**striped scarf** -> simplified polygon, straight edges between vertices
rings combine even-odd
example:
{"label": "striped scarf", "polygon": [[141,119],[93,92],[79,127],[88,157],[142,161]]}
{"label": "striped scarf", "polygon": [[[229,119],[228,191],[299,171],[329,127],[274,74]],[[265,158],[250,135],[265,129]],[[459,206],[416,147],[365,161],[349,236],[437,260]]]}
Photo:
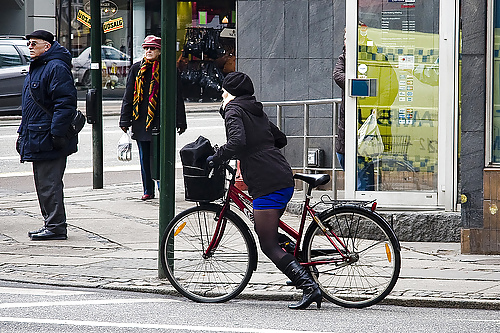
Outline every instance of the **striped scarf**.
{"label": "striped scarf", "polygon": [[139,118],[139,105],[142,100],[144,87],[144,73],[146,72],[147,68],[152,66],[152,75],[148,93],[149,93],[148,104],[148,112],[146,122],[146,130],[149,128],[154,117],[154,113],[156,109],[157,105],[158,96],[159,88],[159,61],[150,61],[145,59],[136,77],[133,101],[133,119],[136,120]]}

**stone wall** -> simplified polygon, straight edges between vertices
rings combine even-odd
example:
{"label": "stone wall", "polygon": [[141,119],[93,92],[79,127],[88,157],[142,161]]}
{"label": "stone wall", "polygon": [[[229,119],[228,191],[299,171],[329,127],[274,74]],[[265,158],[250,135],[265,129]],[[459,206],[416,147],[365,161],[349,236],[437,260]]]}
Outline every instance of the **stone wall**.
{"label": "stone wall", "polygon": [[461,115],[461,141],[460,164],[460,175],[462,199],[462,226],[463,230],[462,241],[462,251],[467,252],[478,253],[479,247],[470,245],[480,243],[479,233],[470,231],[484,228],[483,215],[483,171],[485,163],[485,139],[486,89],[486,26],[487,0],[461,0],[462,42],[462,75],[461,88],[462,92]]}
{"label": "stone wall", "polygon": [[[256,90],[256,97],[262,101],[282,101],[332,98],[341,96],[341,92],[333,80],[333,68],[339,55],[342,51],[345,22],[345,1],[335,0],[237,0],[237,70],[247,73],[253,80]],[[310,115],[311,119],[310,135],[332,135],[332,107],[311,107]],[[288,136],[302,133],[302,116],[303,112],[301,107],[288,107],[283,110],[284,122],[283,127]],[[302,140],[290,138],[288,147],[284,151],[287,159],[293,166],[302,165]],[[332,139],[317,139],[311,141],[310,145],[325,150],[325,167],[331,167],[334,155]],[[265,110],[273,121],[275,119],[275,109],[270,108]]]}

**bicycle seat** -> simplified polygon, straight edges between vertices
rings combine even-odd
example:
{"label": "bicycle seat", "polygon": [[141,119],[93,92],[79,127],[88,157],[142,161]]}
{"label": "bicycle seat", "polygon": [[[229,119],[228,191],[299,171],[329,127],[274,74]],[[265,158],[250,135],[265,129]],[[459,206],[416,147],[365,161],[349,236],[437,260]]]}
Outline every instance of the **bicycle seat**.
{"label": "bicycle seat", "polygon": [[295,174],[294,174],[293,178],[301,180],[307,183],[314,188],[318,187],[318,186],[327,184],[330,180],[330,178],[329,174],[309,174],[297,173]]}

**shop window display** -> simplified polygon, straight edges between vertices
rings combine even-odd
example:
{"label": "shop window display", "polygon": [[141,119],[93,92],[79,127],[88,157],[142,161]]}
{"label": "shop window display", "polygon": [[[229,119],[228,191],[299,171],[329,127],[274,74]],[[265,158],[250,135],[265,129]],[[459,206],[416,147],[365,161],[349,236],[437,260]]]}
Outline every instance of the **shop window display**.
{"label": "shop window display", "polygon": [[191,16],[185,14],[184,33],[181,43],[182,47],[179,53],[178,66],[181,76],[184,97],[189,101],[197,101],[201,102],[220,101],[222,92],[222,81],[227,73],[235,71],[235,38],[231,37],[229,32],[235,27],[235,1],[203,1],[201,2],[186,2],[178,7],[180,13],[190,12]]}
{"label": "shop window display", "polygon": [[[102,60],[102,81],[103,89],[113,90],[117,88],[124,88],[128,71],[132,62],[129,50],[130,8],[131,0],[101,0],[102,44],[101,54]],[[90,27],[90,0],[56,0],[57,15],[56,34],[60,43],[70,51],[73,57],[72,64],[72,70],[77,88],[86,89],[91,85],[90,75],[91,52]],[[118,97],[122,93],[118,92],[114,94]]]}
{"label": "shop window display", "polygon": [[[208,102],[220,100],[222,80],[226,74],[235,70],[235,38],[234,30],[236,17],[235,12],[236,0],[202,0],[200,1],[178,1],[177,12],[177,48],[178,68],[181,73],[184,97],[189,101],[201,101]],[[142,54],[141,43],[146,35],[161,35],[161,2],[156,0],[101,0],[102,38],[103,52],[102,56],[103,80],[104,95],[120,97],[119,90],[124,88],[128,71],[132,63],[140,60]],[[73,55],[73,72],[77,86],[81,89],[90,87],[90,28],[86,20],[90,19],[90,0],[56,0],[57,18],[57,31],[58,39]]]}

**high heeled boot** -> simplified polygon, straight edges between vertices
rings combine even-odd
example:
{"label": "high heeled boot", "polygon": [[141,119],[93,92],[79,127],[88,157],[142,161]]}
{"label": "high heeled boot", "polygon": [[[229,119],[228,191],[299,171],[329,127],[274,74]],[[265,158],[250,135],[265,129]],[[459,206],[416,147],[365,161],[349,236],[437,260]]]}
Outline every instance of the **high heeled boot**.
{"label": "high heeled boot", "polygon": [[303,289],[303,297],[301,301],[295,304],[292,304],[288,306],[291,309],[305,309],[315,301],[317,305],[317,308],[321,308],[322,297],[322,293],[318,285],[313,279],[309,273],[298,261],[294,259],[284,268],[283,273],[290,279],[297,289]]}

